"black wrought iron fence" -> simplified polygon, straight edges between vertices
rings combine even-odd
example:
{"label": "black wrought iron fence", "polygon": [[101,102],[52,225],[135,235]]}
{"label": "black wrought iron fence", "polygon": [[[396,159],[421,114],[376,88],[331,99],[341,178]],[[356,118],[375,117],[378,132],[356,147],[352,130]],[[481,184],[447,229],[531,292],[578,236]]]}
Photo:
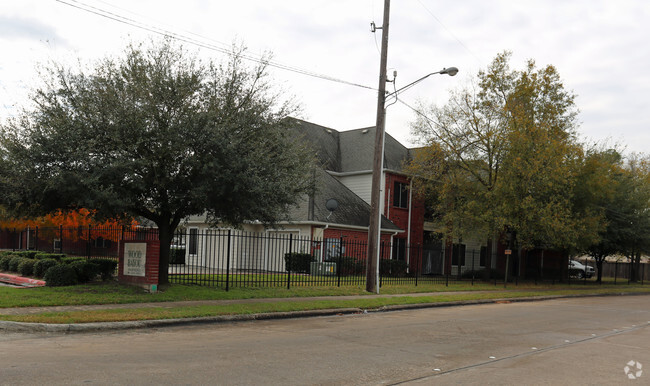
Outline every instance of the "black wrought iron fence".
{"label": "black wrought iron fence", "polygon": [[[235,287],[358,286],[366,285],[367,245],[365,240],[349,239],[345,237],[317,239],[289,231],[251,232],[229,229],[188,228],[177,231],[171,242],[170,252],[169,279],[175,283],[206,285],[228,289]],[[593,282],[596,275],[581,275],[565,266],[566,260],[539,259],[532,255],[507,257],[494,253],[488,258],[485,249],[446,248],[442,246],[431,246],[395,244],[384,242],[379,247],[380,261],[378,272],[380,285],[417,285],[423,283],[445,284],[462,281],[473,283],[482,279],[505,284],[506,269],[508,281],[517,284],[520,280],[552,282],[585,283]],[[158,240],[158,229],[131,227],[98,228],[94,227],[0,229],[0,249],[31,250],[60,253],[88,257],[118,258],[120,243],[126,240]],[[635,267],[627,263],[605,263],[602,274],[609,282],[628,283]],[[646,264],[636,268],[642,283],[650,272]],[[582,260],[586,267],[596,267],[592,262]],[[488,264],[492,266],[492,270],[486,271]]]}

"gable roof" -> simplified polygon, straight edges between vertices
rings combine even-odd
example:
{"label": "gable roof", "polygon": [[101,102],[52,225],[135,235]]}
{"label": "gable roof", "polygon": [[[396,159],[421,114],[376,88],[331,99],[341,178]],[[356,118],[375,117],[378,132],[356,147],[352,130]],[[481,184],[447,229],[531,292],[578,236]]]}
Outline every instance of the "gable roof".
{"label": "gable roof", "polygon": [[[296,119],[296,124],[292,129],[314,148],[319,164],[326,170],[339,173],[366,171],[371,171],[373,167],[374,153],[374,144],[376,132],[376,127],[371,127],[339,132],[333,129]],[[402,163],[410,158],[409,150],[386,132],[384,142],[384,170],[402,171]]]}
{"label": "gable roof", "polygon": [[[290,222],[308,222],[336,224],[367,228],[369,224],[371,206],[354,193],[337,179],[324,170],[320,169],[315,171],[316,188],[314,194],[303,198],[298,207],[293,209],[289,214]],[[394,224],[383,215],[381,226],[382,230],[397,231],[402,230]],[[336,199],[339,204],[338,208],[331,213],[326,207],[326,201],[332,198]]]}

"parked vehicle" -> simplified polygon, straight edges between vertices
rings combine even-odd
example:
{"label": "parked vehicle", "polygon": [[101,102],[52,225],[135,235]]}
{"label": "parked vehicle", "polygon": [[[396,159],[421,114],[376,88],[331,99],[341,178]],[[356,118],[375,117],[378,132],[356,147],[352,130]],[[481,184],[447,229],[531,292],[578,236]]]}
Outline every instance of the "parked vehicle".
{"label": "parked vehicle", "polygon": [[572,277],[576,277],[580,279],[585,278],[590,278],[595,275],[595,269],[590,266],[586,266],[579,262],[574,260],[570,260],[568,268],[569,268],[569,275]]}

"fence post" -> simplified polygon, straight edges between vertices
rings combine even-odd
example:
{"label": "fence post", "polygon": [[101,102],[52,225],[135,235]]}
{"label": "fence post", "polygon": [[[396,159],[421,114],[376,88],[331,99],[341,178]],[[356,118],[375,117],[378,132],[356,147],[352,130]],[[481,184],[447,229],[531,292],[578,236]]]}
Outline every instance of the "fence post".
{"label": "fence post", "polygon": [[[418,257],[418,260],[416,261],[415,280],[415,285],[417,288],[418,282],[418,275],[421,267],[423,256],[423,246],[419,244],[417,253]],[[408,246],[409,252],[409,257],[411,254],[411,246]]]}
{"label": "fence post", "polygon": [[472,287],[474,285],[475,275],[475,249],[473,249],[472,252],[472,278],[471,283]]}
{"label": "fence post", "polygon": [[340,287],[341,275],[342,254],[343,248],[343,237],[342,235],[340,236],[339,247],[338,259],[337,270],[337,287]]}
{"label": "fence post", "polygon": [[383,259],[384,242],[382,240],[380,243],[380,251],[379,255],[380,257],[378,262],[377,263],[377,268],[379,271],[379,287],[381,288],[383,283],[383,279],[381,269],[381,263]]}
{"label": "fence post", "polygon": [[[444,266],[445,272],[445,278],[446,278],[445,282],[445,286],[448,287],[449,280],[449,276],[451,271],[451,263],[448,267],[447,265],[447,261],[451,262],[451,259],[447,259],[446,255],[445,257],[443,254],[443,251],[441,251],[441,255],[443,255]],[[446,249],[445,252],[446,254]]]}
{"label": "fence post", "polygon": [[226,291],[229,291],[229,282],[230,264],[231,244],[231,229],[228,229],[227,243],[226,266]]}
{"label": "fence post", "polygon": [[[291,256],[292,252],[292,248],[293,234],[290,233],[289,236],[289,256]],[[287,290],[291,289],[290,288],[290,281],[291,275],[291,271],[290,269],[286,271],[288,272],[287,276]]]}
{"label": "fence post", "polygon": [[35,251],[38,251],[38,226],[36,226],[35,231],[35,240],[34,244],[35,248],[34,247]]}
{"label": "fence post", "polygon": [[91,227],[92,226],[88,225],[87,240],[87,259],[90,260],[91,254],[91,249],[92,245],[91,244]]}
{"label": "fence post", "polygon": [[63,228],[61,224],[59,228],[60,234],[60,241],[61,239],[60,245],[60,249],[59,253],[63,254]]}
{"label": "fence post", "polygon": [[614,284],[618,283],[617,282],[617,281],[618,261],[616,261],[615,264],[614,280]]}

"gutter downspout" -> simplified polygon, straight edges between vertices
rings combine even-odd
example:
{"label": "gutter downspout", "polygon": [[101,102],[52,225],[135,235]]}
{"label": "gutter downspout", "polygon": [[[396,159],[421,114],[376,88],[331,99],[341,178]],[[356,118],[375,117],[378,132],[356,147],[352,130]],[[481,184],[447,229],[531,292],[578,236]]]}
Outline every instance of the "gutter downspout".
{"label": "gutter downspout", "polygon": [[407,236],[407,250],[409,250],[409,253],[407,253],[407,259],[406,257],[407,267],[407,273],[410,266],[410,256],[411,236],[411,232],[412,210],[412,180],[410,181],[409,190],[409,204],[408,213]]}

